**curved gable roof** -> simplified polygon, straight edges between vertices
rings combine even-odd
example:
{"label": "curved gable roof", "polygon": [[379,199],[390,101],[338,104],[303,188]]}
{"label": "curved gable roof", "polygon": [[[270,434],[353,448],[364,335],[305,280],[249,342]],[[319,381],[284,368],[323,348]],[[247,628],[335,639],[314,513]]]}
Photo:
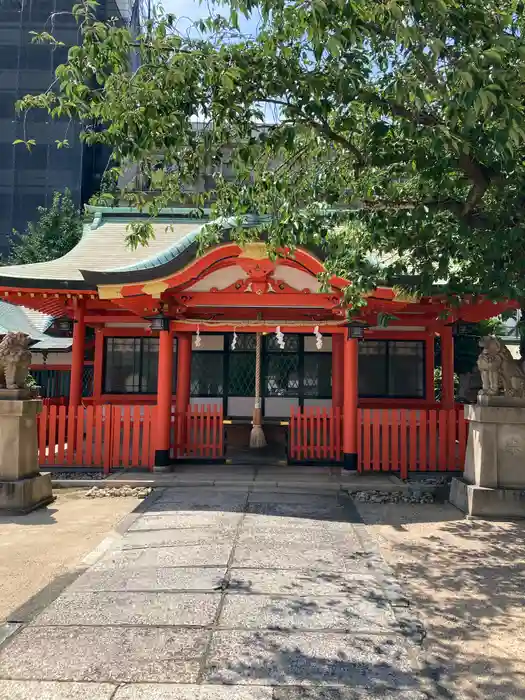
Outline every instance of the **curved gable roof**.
{"label": "curved gable roof", "polygon": [[[198,253],[198,238],[203,226],[208,222],[208,210],[201,219],[194,216],[195,210],[187,209],[163,209],[158,217],[153,220],[154,238],[146,245],[131,249],[126,243],[128,225],[135,220],[148,218],[134,209],[87,207],[94,215],[93,223],[85,225],[81,240],[70,252],[58,259],[45,262],[21,265],[10,265],[0,268],[0,286],[9,286],[31,288],[58,288],[95,290],[98,284],[131,283],[147,281],[153,277],[158,278],[177,272],[190,263]],[[219,221],[223,232],[222,242],[230,242],[230,230],[239,223],[234,217]],[[247,228],[263,224],[270,219],[264,216],[248,215],[243,218],[242,225]],[[316,256],[322,259],[320,251],[312,251]]]}

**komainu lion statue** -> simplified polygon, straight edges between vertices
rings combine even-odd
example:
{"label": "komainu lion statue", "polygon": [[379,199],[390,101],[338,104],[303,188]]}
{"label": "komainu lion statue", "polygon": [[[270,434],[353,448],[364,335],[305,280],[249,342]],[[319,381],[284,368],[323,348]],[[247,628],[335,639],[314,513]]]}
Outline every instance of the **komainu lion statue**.
{"label": "komainu lion statue", "polygon": [[525,373],[518,362],[512,356],[508,348],[495,336],[486,336],[481,338],[479,344],[482,350],[476,362],[481,374],[482,388],[479,393],[480,396],[493,396],[502,395],[508,397],[525,398]]}
{"label": "komainu lion statue", "polygon": [[29,349],[29,336],[22,332],[8,332],[0,343],[0,388],[15,389],[24,389],[29,370],[31,359],[31,353]]}

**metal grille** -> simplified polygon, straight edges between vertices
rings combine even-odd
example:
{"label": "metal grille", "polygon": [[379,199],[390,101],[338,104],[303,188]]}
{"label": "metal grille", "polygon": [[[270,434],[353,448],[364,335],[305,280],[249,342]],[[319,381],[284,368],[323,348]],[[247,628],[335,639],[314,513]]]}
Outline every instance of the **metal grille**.
{"label": "metal grille", "polygon": [[[70,391],[70,370],[37,369],[30,372],[36,383],[40,388],[40,393],[43,398],[50,398],[69,397]],[[93,395],[93,386],[94,366],[88,365],[83,368],[82,383],[82,396],[87,397]]]}
{"label": "metal grille", "polygon": [[229,334],[228,339],[228,347],[231,352],[255,352],[256,346],[256,335],[252,333],[238,333],[234,350],[231,349],[232,338],[233,334]]}
{"label": "metal grille", "polygon": [[255,352],[231,353],[229,360],[228,385],[228,393],[232,396],[254,396],[255,390]]}
{"label": "metal grille", "polygon": [[299,395],[299,358],[297,354],[272,354],[267,356],[266,370],[264,378],[264,392],[265,396],[282,397],[295,397]]}
{"label": "metal grille", "polygon": [[286,334],[284,336],[284,347],[282,350],[277,342],[277,338],[275,334],[265,336],[265,348],[266,352],[276,352],[295,353],[299,352],[300,344],[300,340],[299,335],[295,334],[294,335]]}
{"label": "metal grille", "polygon": [[224,374],[224,357],[222,352],[192,352],[191,378],[190,391],[192,396],[198,397],[207,396],[222,396],[224,392],[223,380]]}
{"label": "metal grille", "polygon": [[332,356],[328,353],[305,353],[304,358],[304,365],[303,384],[304,396],[310,398],[331,398],[332,394]]}
{"label": "metal grille", "polygon": [[93,392],[94,369],[93,365],[88,365],[83,367],[82,384],[82,396],[92,396]]}

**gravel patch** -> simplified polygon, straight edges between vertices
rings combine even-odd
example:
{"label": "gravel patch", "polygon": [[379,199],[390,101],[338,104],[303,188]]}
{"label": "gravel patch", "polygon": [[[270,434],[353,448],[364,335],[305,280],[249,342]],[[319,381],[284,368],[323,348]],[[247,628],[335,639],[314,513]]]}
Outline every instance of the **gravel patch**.
{"label": "gravel patch", "polygon": [[408,481],[409,485],[441,486],[445,486],[449,485],[451,481],[451,477],[446,475],[442,476],[433,476],[410,479]]}
{"label": "gravel patch", "polygon": [[350,494],[354,500],[360,502],[383,503],[434,503],[434,497],[432,493],[424,492],[425,493],[405,492],[388,492],[375,490],[373,491],[358,491]]}
{"label": "gravel patch", "polygon": [[152,491],[152,487],[133,487],[126,485],[127,486],[107,488],[94,486],[83,495],[87,498],[100,498],[123,497],[146,498]]}

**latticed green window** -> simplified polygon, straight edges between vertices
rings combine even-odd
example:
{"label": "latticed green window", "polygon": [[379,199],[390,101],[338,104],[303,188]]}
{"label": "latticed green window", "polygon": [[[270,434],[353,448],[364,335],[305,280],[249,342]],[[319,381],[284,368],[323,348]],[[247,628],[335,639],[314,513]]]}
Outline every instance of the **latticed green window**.
{"label": "latticed green window", "polygon": [[284,334],[284,349],[279,346],[276,335],[273,333],[265,336],[265,356],[263,364],[263,394],[267,397],[298,397],[300,392],[299,363],[300,335]]}
{"label": "latticed green window", "polygon": [[310,398],[318,398],[329,399],[332,395],[332,355],[329,353],[305,353],[304,358],[303,386],[304,396]]}
{"label": "latticed green window", "polygon": [[264,386],[264,395],[270,397],[295,397],[299,396],[300,383],[299,378],[299,356],[295,353],[281,354],[269,354],[266,359],[266,368]]}
{"label": "latticed green window", "polygon": [[253,396],[255,391],[255,352],[232,352],[229,359],[228,386],[228,393],[232,396]]}
{"label": "latticed green window", "polygon": [[277,336],[273,333],[264,337],[265,339],[265,348],[266,352],[271,352],[286,353],[290,352],[294,353],[298,353],[300,348],[300,336],[296,334],[292,335],[288,334],[284,334],[284,348],[281,349],[277,342]]}
{"label": "latticed green window", "polygon": [[232,349],[233,334],[228,334],[226,339],[230,352],[251,352],[255,353],[256,347],[256,334],[252,333],[237,333],[236,336],[235,347]]}
{"label": "latticed green window", "polygon": [[192,354],[191,379],[190,390],[192,396],[200,397],[211,396],[209,397],[222,396],[224,393],[224,354],[221,352],[194,352]]}

